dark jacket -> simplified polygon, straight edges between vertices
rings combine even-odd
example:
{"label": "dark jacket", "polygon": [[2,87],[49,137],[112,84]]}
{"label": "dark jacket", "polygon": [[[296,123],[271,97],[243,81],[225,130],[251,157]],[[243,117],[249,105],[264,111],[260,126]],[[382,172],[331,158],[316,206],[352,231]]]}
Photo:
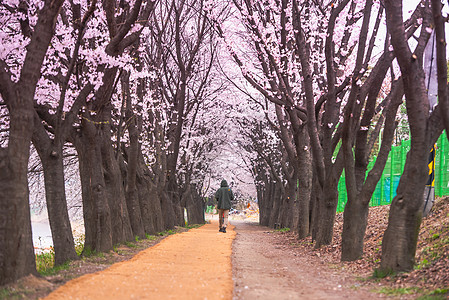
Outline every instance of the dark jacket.
{"label": "dark jacket", "polygon": [[231,201],[235,200],[234,199],[234,196],[229,186],[228,185],[226,180],[222,180],[221,185],[221,186],[217,191],[215,194],[215,198],[217,201],[217,208],[220,209],[227,209],[227,210],[231,209]]}

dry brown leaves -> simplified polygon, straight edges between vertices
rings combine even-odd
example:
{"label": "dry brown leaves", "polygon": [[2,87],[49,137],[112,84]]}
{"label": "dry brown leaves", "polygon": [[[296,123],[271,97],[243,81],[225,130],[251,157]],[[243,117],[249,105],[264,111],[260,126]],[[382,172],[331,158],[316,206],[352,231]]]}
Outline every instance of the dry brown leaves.
{"label": "dry brown leaves", "polygon": [[380,283],[384,286],[393,288],[416,287],[424,291],[432,291],[436,289],[449,288],[449,197],[438,199],[429,217],[423,219],[419,236],[416,254],[416,267],[411,273],[403,273],[381,279],[372,278],[374,269],[379,267],[381,256],[382,240],[383,234],[387,227],[388,221],[389,206],[372,207],[369,212],[368,223],[365,237],[364,254],[362,258],[353,262],[341,262],[341,236],[343,224],[343,213],[337,214],[334,227],[333,244],[316,250],[310,237],[299,241],[295,232],[279,233],[279,244],[288,245],[296,250],[299,255],[315,255],[333,267],[337,266],[346,272],[350,272],[361,278],[367,284]]}

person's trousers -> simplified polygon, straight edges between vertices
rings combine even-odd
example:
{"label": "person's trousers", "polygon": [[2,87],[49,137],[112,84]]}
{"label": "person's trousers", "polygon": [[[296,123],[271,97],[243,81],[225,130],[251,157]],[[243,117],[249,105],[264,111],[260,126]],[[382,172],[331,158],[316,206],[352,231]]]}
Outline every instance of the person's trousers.
{"label": "person's trousers", "polygon": [[219,219],[219,227],[222,228],[226,228],[228,224],[228,220],[229,210],[227,209],[218,209]]}

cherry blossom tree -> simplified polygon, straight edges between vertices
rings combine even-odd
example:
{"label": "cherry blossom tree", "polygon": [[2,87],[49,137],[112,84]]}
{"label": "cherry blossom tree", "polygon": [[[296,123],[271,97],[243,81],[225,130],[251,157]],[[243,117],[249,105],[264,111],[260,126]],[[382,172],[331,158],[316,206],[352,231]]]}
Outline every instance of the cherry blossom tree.
{"label": "cherry blossom tree", "polygon": [[[277,110],[277,118],[279,122],[279,132],[288,156],[288,161],[285,175],[287,184],[283,209],[289,212],[290,216],[286,217],[287,226],[299,230],[301,236],[307,235],[309,228],[308,224],[309,216],[308,206],[310,201],[311,167],[309,160],[307,129],[305,125],[305,110],[302,106],[300,94],[301,88],[299,83],[301,76],[300,71],[297,67],[297,61],[289,59],[291,57],[296,58],[295,49],[291,47],[293,30],[291,15],[291,5],[286,0],[276,4],[265,3],[257,6],[251,1],[245,1],[241,3],[234,1],[240,19],[248,34],[248,38],[242,42],[252,51],[242,53],[233,48],[233,44],[229,43],[229,47],[235,61],[239,65],[246,80],[268,100],[278,105]],[[229,40],[221,26],[217,26],[219,32],[225,40]],[[298,183],[303,188],[298,189]],[[248,57],[251,53],[254,58]]]}
{"label": "cherry blossom tree", "polygon": [[436,41],[437,41],[436,48],[436,60],[438,76],[438,94],[439,102],[442,110],[440,110],[445,127],[446,131],[446,135],[447,135],[449,139],[449,109],[447,79],[447,72],[446,45],[445,28],[444,24],[445,24],[442,9],[443,11],[443,5],[438,1],[432,1],[432,10],[435,27]]}
{"label": "cherry blossom tree", "polygon": [[[166,227],[171,228],[176,225],[184,225],[183,200],[182,201],[183,189],[188,187],[189,180],[179,178],[178,167],[182,161],[189,160],[187,153],[183,151],[181,144],[184,137],[186,138],[195,124],[196,115],[203,102],[210,92],[211,69],[216,59],[214,36],[207,18],[207,12],[204,8],[204,1],[170,1],[168,2],[160,2],[156,11],[152,35],[148,41],[147,56],[150,64],[155,68],[160,79],[158,83],[158,91],[162,112],[153,113],[153,127],[161,126],[155,123],[164,124],[155,133],[155,142],[160,143],[159,150],[158,167],[162,168],[158,184],[160,189],[161,201]],[[185,186],[179,186],[183,182]]]}
{"label": "cherry blossom tree", "polygon": [[[117,87],[119,69],[132,68],[133,57],[129,53],[134,50],[153,8],[153,2],[121,3],[120,9],[114,10],[115,2],[104,2],[102,6],[94,0],[90,6],[72,5],[64,7],[58,33],[54,41],[46,62],[46,75],[41,83],[40,96],[37,100],[39,117],[43,120],[37,122],[35,143],[41,151],[42,161],[49,159],[47,169],[57,165],[62,166],[62,147],[67,139],[74,144],[79,155],[81,181],[83,188],[83,204],[86,232],[85,249],[98,250],[111,248],[113,243],[134,239],[125,199],[126,199],[119,166],[119,158],[112,148],[112,134],[113,126],[111,110],[113,106],[114,91]],[[60,191],[57,203],[66,202],[59,199],[64,196],[64,178],[61,166],[53,178],[53,184],[47,184],[51,189]],[[136,229],[135,235],[144,236],[143,232]],[[49,214],[51,224],[53,217],[63,214]],[[56,97],[44,97],[49,94]],[[58,228],[59,221],[53,227]],[[93,193],[99,193],[96,198]],[[49,212],[52,206],[48,204]],[[60,236],[53,234],[54,238]],[[49,125],[44,128],[43,124]]]}
{"label": "cherry blossom tree", "polygon": [[257,191],[257,196],[260,214],[260,224],[266,226],[277,228],[288,226],[288,205],[286,205],[285,193],[285,177],[284,173],[287,157],[278,133],[273,128],[263,115],[262,118],[243,118],[238,122],[241,128],[242,138],[239,144],[246,152],[252,154],[248,159],[247,163],[252,172]]}
{"label": "cherry blossom tree", "polygon": [[[65,183],[63,155],[63,147],[67,139],[67,136],[88,93],[92,90],[93,86],[88,84],[75,100],[72,95],[76,92],[69,88],[74,85],[73,75],[87,24],[93,14],[97,2],[93,1],[90,6],[86,5],[86,10],[82,12],[81,5],[71,5],[67,2],[63,7],[56,27],[56,31],[45,59],[43,70],[44,75],[39,84],[35,99],[36,99],[37,114],[35,116],[35,125],[32,140],[42,162],[45,181],[45,188],[46,204],[55,252],[55,264],[58,265],[77,258],[72,233],[67,206]],[[44,124],[52,124],[51,128],[46,128]],[[59,98],[56,92],[59,88]],[[85,14],[80,18],[81,13]]]}
{"label": "cherry blossom tree", "polygon": [[[423,197],[424,189],[428,174],[427,159],[430,150],[442,132],[443,126],[439,104],[431,114],[430,112],[422,64],[424,49],[432,31],[432,13],[430,1],[425,1],[418,4],[423,8],[422,22],[420,29],[420,34],[416,45],[413,50],[406,39],[405,27],[403,23],[403,12],[402,1],[385,1],[385,6],[387,18],[387,27],[391,35],[391,42],[401,71],[411,137],[411,146],[397,190],[397,194],[391,204],[388,225],[382,241],[382,259],[380,268],[385,272],[398,271],[410,271],[414,265],[417,239],[422,216]],[[435,6],[436,11],[440,10]]]}
{"label": "cherry blossom tree", "polygon": [[8,283],[31,273],[35,273],[35,261],[31,233],[30,213],[28,201],[27,169],[34,118],[33,100],[45,54],[52,38],[57,17],[63,1],[30,2],[29,4],[23,1],[4,1],[0,6],[0,12],[2,27],[8,30],[2,31],[1,42],[0,73],[0,91],[1,97],[8,109],[9,115],[8,145],[0,147],[0,166],[2,170],[0,177],[0,187],[2,191],[0,198],[1,207],[0,228],[0,284]]}

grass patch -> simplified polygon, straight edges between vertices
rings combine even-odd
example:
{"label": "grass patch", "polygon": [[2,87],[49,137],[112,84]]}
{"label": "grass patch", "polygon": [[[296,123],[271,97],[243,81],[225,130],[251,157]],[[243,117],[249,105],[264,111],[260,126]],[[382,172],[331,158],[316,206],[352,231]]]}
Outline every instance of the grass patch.
{"label": "grass patch", "polygon": [[96,251],[92,250],[92,248],[88,246],[89,247],[83,247],[82,256],[85,257],[89,257],[95,254],[95,252]]}
{"label": "grass patch", "polygon": [[[15,292],[10,290],[11,289],[6,288],[2,288],[1,290],[0,288],[0,299],[17,299],[19,298],[18,295],[13,295],[16,294]],[[14,297],[15,296],[17,297]]]}
{"label": "grass patch", "polygon": [[82,253],[84,248],[85,235],[84,234],[79,236],[74,239],[75,246],[75,250],[78,256],[81,256]]}
{"label": "grass patch", "polygon": [[36,268],[38,272],[42,274],[54,267],[54,255],[55,255],[53,250],[49,251],[51,252],[45,252],[40,254],[36,254],[35,256],[36,264]]}
{"label": "grass patch", "polygon": [[177,233],[173,230],[172,229],[168,230],[165,230],[167,231],[156,233],[160,236],[171,235]]}
{"label": "grass patch", "polygon": [[47,269],[43,271],[39,271],[40,274],[44,276],[48,276],[53,275],[57,273],[62,270],[66,270],[70,268],[70,263],[69,261],[65,263],[64,264],[52,267]]}
{"label": "grass patch", "polygon": [[421,260],[415,267],[415,269],[419,270],[427,267],[432,264],[430,263],[432,262],[430,262],[425,258]]}
{"label": "grass patch", "polygon": [[378,293],[384,294],[386,295],[393,296],[408,295],[417,293],[421,291],[421,289],[417,287],[396,288],[387,287],[383,287],[378,290],[375,291]]}
{"label": "grass patch", "polygon": [[25,295],[30,291],[26,290],[17,290],[9,288],[4,288],[0,289],[0,299],[10,299],[8,300],[15,299],[26,299]]}
{"label": "grass patch", "polygon": [[449,288],[445,288],[441,289],[437,289],[425,295],[418,297],[417,300],[440,300],[447,299],[447,298],[449,294]]}
{"label": "grass patch", "polygon": [[334,264],[332,263],[328,265],[329,269],[335,269],[339,270],[342,269],[342,266],[338,264]]}
{"label": "grass patch", "polygon": [[157,238],[157,236],[153,235],[151,235],[147,233],[146,235],[146,239],[150,240],[150,241],[158,239]]}
{"label": "grass patch", "polygon": [[35,255],[36,261],[36,268],[39,273],[44,276],[46,276],[53,275],[62,270],[68,269],[70,266],[69,262],[67,262],[61,265],[55,266],[54,265],[54,251],[52,247],[50,252],[46,252],[41,254],[37,254]]}
{"label": "grass patch", "polygon": [[189,229],[198,228],[204,225],[205,224],[190,224],[192,225],[187,225],[186,228]]}
{"label": "grass patch", "polygon": [[130,248],[136,248],[139,247],[135,244],[131,242],[125,242],[125,245]]}
{"label": "grass patch", "polygon": [[[96,257],[103,258],[105,257],[105,253],[96,251],[97,250],[93,250],[89,247],[88,247],[84,249],[83,248],[82,257],[86,258],[91,257]],[[114,251],[114,245],[112,250]]]}
{"label": "grass patch", "polygon": [[373,273],[372,278],[377,279],[379,279],[394,275],[397,274],[392,270],[386,270],[378,268],[376,269],[375,269]]}
{"label": "grass patch", "polygon": [[355,279],[360,282],[366,282],[370,280],[371,278],[372,280],[372,277],[368,277],[356,276]]}

